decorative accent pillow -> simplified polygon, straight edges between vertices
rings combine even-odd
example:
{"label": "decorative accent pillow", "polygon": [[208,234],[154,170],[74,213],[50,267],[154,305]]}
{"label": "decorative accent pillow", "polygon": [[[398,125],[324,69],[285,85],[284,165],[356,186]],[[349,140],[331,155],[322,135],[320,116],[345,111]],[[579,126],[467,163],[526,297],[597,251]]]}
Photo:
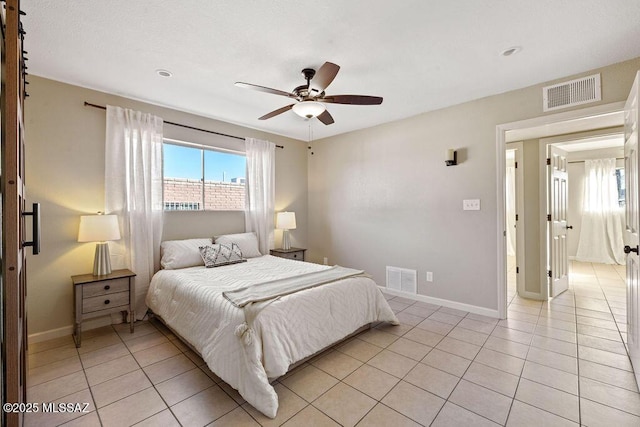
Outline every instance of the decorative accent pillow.
{"label": "decorative accent pillow", "polygon": [[216,244],[200,247],[199,250],[201,257],[206,267],[209,268],[232,264],[239,263],[248,261],[243,256],[242,252],[237,244],[233,243],[230,246],[222,244]]}
{"label": "decorative accent pillow", "polygon": [[258,246],[257,235],[253,232],[246,233],[228,234],[214,237],[214,243],[218,244],[231,245],[232,243],[236,243],[242,252],[243,256],[246,258],[252,258],[262,256],[259,250]]}
{"label": "decorative accent pillow", "polygon": [[209,238],[192,239],[165,241],[161,243],[161,265],[163,269],[178,269],[204,265],[199,249],[201,246],[210,245],[213,241]]}

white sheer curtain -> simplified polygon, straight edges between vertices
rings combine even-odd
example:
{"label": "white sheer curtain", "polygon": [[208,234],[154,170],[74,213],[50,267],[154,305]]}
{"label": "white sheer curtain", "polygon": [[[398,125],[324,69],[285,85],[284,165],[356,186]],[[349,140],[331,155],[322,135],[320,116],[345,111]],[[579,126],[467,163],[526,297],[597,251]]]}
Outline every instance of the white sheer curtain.
{"label": "white sheer curtain", "polygon": [[516,256],[516,231],[515,227],[516,223],[515,219],[516,211],[515,174],[515,166],[509,164],[506,168],[506,211],[507,219],[506,217],[507,251],[507,256]]}
{"label": "white sheer curtain", "polygon": [[269,253],[269,249],[273,248],[274,234],[275,199],[275,143],[251,138],[245,138],[246,150],[246,169],[245,226],[247,233],[252,231],[257,234],[260,252],[264,255]]}
{"label": "white sheer curtain", "polygon": [[162,186],[162,158],[163,120],[153,115],[118,107],[107,106],[105,185],[105,202],[107,213],[119,215],[122,239],[110,243],[114,268],[128,268],[136,274],[136,318],[141,319],[146,312],[145,298],[151,277],[159,268],[159,252],[163,223]]}
{"label": "white sheer curtain", "polygon": [[616,159],[585,160],[585,172],[584,193],[581,228],[576,257],[578,261],[612,264],[624,264],[623,242],[624,210],[619,206],[617,185],[615,172],[616,166]]}

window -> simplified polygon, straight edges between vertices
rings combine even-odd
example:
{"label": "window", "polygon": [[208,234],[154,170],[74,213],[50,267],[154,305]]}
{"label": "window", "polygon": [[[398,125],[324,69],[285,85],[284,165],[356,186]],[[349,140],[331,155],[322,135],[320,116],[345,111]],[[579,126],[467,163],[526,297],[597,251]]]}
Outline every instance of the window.
{"label": "window", "polygon": [[245,187],[246,159],[244,155],[218,150],[207,147],[191,145],[181,145],[164,141],[163,148],[164,209],[168,211],[183,210],[244,210],[245,204]]}
{"label": "window", "polygon": [[625,173],[624,168],[616,168],[616,178],[618,194],[618,202],[620,207],[625,207],[625,196],[626,192],[625,185]]}

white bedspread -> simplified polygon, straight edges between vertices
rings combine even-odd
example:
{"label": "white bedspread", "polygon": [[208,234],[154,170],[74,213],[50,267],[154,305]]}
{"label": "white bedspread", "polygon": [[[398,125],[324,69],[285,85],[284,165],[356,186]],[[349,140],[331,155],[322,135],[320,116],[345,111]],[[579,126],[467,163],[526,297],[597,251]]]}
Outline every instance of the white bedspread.
{"label": "white bedspread", "polygon": [[278,397],[269,381],[286,373],[290,365],[340,340],[366,324],[377,321],[385,321],[397,324],[397,319],[373,280],[366,277],[354,277],[281,297],[266,307],[252,323],[253,337],[249,346],[234,334],[235,328],[245,322],[243,310],[234,306],[222,296],[222,292],[264,282],[321,270],[329,267],[320,265],[268,256],[250,259],[244,263],[215,268],[195,267],[178,270],[160,270],[152,279],[146,300],[147,305],[199,352],[213,372],[238,391],[249,403],[269,417],[275,417],[278,406]]}

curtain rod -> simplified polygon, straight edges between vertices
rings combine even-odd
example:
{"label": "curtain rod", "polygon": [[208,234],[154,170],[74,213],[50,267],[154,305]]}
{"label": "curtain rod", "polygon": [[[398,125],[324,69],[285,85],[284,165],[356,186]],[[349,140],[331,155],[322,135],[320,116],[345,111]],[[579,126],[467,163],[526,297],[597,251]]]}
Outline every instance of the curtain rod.
{"label": "curtain rod", "polygon": [[[241,140],[245,140],[245,138],[240,137],[209,130],[195,127],[178,123],[167,121],[163,121],[164,123],[193,130],[214,134],[222,136]],[[104,110],[106,110],[105,106],[94,104],[85,101],[83,106],[88,106]],[[282,149],[285,147],[281,145],[277,145],[275,146]]]}
{"label": "curtain rod", "polygon": [[[571,164],[574,163],[585,163],[585,160],[577,160],[575,161],[568,161],[567,163]],[[620,158],[619,159],[618,157],[614,159],[618,160],[624,160],[624,157]]]}

